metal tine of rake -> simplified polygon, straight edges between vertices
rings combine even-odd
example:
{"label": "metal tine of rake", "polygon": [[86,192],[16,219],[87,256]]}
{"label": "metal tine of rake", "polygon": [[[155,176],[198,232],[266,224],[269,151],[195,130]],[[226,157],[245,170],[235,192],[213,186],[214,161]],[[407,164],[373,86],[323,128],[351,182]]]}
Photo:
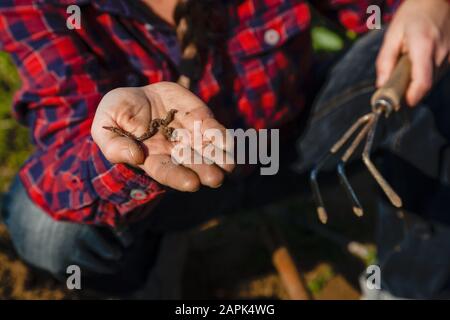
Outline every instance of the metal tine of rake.
{"label": "metal tine of rake", "polygon": [[374,110],[373,113],[374,114],[373,125],[369,132],[367,137],[367,141],[362,155],[362,159],[369,171],[383,191],[393,205],[398,208],[402,207],[402,201],[398,194],[395,192],[388,182],[387,182],[373,163],[370,157],[371,150],[375,136],[376,131],[378,122],[381,115],[384,111],[384,110],[380,108]]}
{"label": "metal tine of rake", "polygon": [[[367,123],[373,119],[373,113],[371,112],[360,117],[343,135],[331,148],[319,161],[313,169],[310,174],[310,181],[313,193],[317,206],[317,213],[320,221],[325,224],[328,219],[328,215],[324,205],[324,203],[318,182],[317,178],[320,171],[323,166],[327,163],[331,156],[337,153],[342,147],[353,135],[360,127],[366,124],[362,130],[368,130]],[[360,139],[359,139],[360,133],[355,139],[349,149],[352,149],[353,144],[355,144],[355,142],[358,138],[360,143],[364,136],[363,134]],[[354,146],[355,150],[359,143]],[[350,192],[354,191],[351,188],[349,191]],[[348,179],[346,179],[348,184]]]}
{"label": "metal tine of rake", "polygon": [[369,119],[366,124],[353,141],[352,143],[342,156],[337,166],[337,170],[341,183],[344,187],[348,197],[352,203],[352,207],[353,211],[356,215],[360,217],[363,215],[364,211],[360,202],[353,188],[350,183],[345,171],[345,166],[346,164],[362,141],[374,127],[376,125],[375,121],[376,115],[372,112]]}

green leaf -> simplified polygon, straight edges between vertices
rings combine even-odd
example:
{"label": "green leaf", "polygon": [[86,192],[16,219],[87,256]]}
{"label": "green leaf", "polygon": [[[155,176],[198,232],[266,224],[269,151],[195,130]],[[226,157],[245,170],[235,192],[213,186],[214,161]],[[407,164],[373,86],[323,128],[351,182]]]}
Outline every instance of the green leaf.
{"label": "green leaf", "polygon": [[316,51],[330,51],[332,52],[341,50],[344,46],[344,42],[342,38],[334,32],[322,26],[317,26],[312,28],[311,33],[313,48]]}

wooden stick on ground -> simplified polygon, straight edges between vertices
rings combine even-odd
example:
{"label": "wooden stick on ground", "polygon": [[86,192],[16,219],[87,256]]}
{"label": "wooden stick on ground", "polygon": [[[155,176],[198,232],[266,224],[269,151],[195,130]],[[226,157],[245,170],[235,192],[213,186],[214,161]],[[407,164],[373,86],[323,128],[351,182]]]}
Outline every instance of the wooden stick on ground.
{"label": "wooden stick on ground", "polygon": [[282,282],[291,300],[311,300],[312,296],[308,289],[302,276],[296,265],[296,264],[290,253],[284,240],[281,232],[275,224],[270,224],[266,219],[262,218],[260,221],[261,232],[263,239],[271,253],[272,258],[272,262],[279,275]]}

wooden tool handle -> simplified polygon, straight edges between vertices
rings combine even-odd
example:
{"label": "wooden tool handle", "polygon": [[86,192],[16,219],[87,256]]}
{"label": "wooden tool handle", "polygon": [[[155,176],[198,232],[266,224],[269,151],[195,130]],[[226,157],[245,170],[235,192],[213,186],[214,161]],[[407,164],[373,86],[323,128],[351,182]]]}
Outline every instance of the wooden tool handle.
{"label": "wooden tool handle", "polygon": [[380,101],[384,100],[391,104],[393,110],[398,111],[400,107],[401,102],[410,82],[411,78],[411,63],[408,56],[405,53],[399,60],[396,66],[389,79],[384,86],[378,89],[372,96],[371,103],[373,107],[377,105]]}

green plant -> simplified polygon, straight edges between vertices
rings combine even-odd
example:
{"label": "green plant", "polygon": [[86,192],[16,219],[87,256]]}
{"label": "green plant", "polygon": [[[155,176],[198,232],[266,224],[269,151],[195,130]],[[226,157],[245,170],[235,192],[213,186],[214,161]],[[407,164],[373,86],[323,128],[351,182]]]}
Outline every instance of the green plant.
{"label": "green plant", "polygon": [[28,130],[19,124],[12,116],[11,109],[14,92],[20,88],[20,79],[16,69],[9,56],[5,52],[0,52],[0,191],[5,191],[10,182],[22,164],[30,154],[32,148],[28,136]]}

